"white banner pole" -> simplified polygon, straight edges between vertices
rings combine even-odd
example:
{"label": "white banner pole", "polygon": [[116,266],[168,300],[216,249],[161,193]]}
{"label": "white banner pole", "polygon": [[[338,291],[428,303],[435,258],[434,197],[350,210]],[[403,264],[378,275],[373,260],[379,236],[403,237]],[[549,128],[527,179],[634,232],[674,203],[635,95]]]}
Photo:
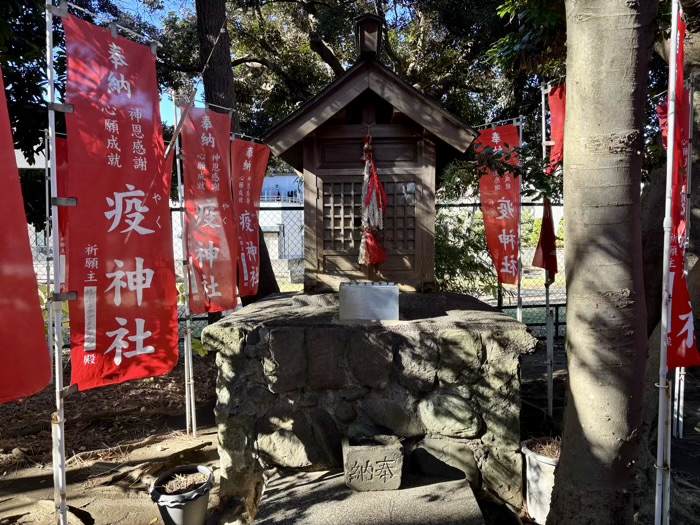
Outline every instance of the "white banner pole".
{"label": "white banner pole", "polygon": [[[551,325],[550,304],[550,287],[551,283],[548,271],[545,269],[545,277],[546,339],[547,380],[547,413],[551,418],[553,414],[553,333]],[[543,160],[547,160],[547,147],[550,143],[547,141],[546,108],[546,94],[551,92],[551,86],[547,85],[541,87],[541,111],[542,155]]]}
{"label": "white banner pole", "polygon": [[673,405],[672,420],[672,433],[673,437],[678,437],[679,408],[680,408],[679,388],[680,378],[680,368],[677,368],[673,374],[673,400],[672,407]]}
{"label": "white banner pole", "polygon": [[[521,323],[523,319],[523,309],[521,289],[522,273],[522,212],[523,208],[522,203],[522,195],[520,195],[520,206],[518,224],[518,272],[517,295],[517,302],[516,319]],[[524,115],[519,115],[519,144],[522,149],[523,135],[523,127]],[[522,173],[519,177],[519,184],[522,191]],[[520,159],[520,165],[522,168],[522,159]]]}
{"label": "white banner pole", "polygon": [[[181,168],[182,157],[178,135],[173,140],[176,153],[175,161],[177,170],[179,207],[180,205],[182,260],[185,303],[185,323],[184,344],[186,405],[187,433],[196,436],[197,429],[195,408],[196,404],[194,397],[194,377],[192,363],[192,334],[190,302],[190,269],[187,251],[187,244],[185,224],[185,197],[182,166]],[[178,124],[177,103],[173,93],[175,121],[175,127],[182,128],[186,114],[182,115]],[[193,101],[191,97],[187,104]]]}
{"label": "white banner pole", "polygon": [[[189,367],[188,350],[188,343],[190,340],[190,321],[189,298],[189,268],[187,256],[185,229],[184,190],[183,191],[180,148],[177,142],[179,137],[174,136],[171,142],[172,147],[176,153],[175,160],[178,188],[178,197],[180,210],[182,265],[184,289],[185,320],[184,343],[183,345],[184,349],[183,355],[185,375],[186,433],[190,434],[192,428],[191,417],[190,388],[191,372]],[[173,94],[174,126],[176,130],[181,128],[183,120],[178,122],[178,105],[174,92]]]}
{"label": "white banner pole", "polygon": [[56,411],[52,416],[54,495],[54,500],[56,512],[56,522],[62,525],[68,525],[68,521],[66,495],[67,491],[66,482],[64,410],[63,401],[63,374],[62,351],[63,342],[62,325],[62,302],[55,300],[60,291],[58,281],[60,273],[59,237],[57,196],[56,149],[56,132],[54,104],[55,96],[53,57],[53,3],[49,0],[46,4],[46,42],[47,82],[49,110],[48,114],[49,124],[48,128],[49,142],[49,147],[45,154],[49,157],[50,167],[50,182],[52,202],[53,290],[51,306],[53,310],[54,328],[53,341],[55,372],[55,395]]}
{"label": "white banner pole", "polygon": [[547,369],[547,413],[551,418],[553,414],[553,335],[550,308],[550,281],[548,272],[546,271],[545,283],[546,315],[546,347]]}
{"label": "white banner pole", "polygon": [[672,0],[672,12],[671,45],[669,65],[668,114],[668,124],[666,184],[664,228],[664,244],[661,324],[659,378],[657,385],[659,389],[659,408],[657,442],[655,512],[655,525],[668,524],[667,502],[670,486],[667,482],[670,477],[670,446],[667,442],[670,426],[670,391],[667,378],[668,372],[667,364],[669,313],[671,294],[669,287],[670,253],[670,245],[672,229],[672,184],[674,165],[676,104],[676,86],[678,26],[679,0]]}
{"label": "white banner pole", "polygon": [[[51,358],[53,360],[53,342],[54,338],[53,315],[53,310],[51,300],[51,292],[52,288],[51,279],[51,260],[48,255],[48,248],[50,243],[51,227],[51,190],[50,184],[51,178],[49,162],[49,129],[44,129],[45,175],[45,231],[44,229],[46,264],[46,281],[45,304],[47,315],[47,344]],[[54,380],[52,371],[52,382]]]}

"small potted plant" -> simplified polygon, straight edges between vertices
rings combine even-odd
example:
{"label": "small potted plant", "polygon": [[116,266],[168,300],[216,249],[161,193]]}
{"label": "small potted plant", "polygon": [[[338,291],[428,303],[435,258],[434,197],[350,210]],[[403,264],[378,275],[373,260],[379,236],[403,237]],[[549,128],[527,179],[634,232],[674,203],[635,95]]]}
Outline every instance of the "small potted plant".
{"label": "small potted plant", "polygon": [[160,513],[165,525],[204,525],[206,518],[209,496],[214,482],[213,473],[207,467],[195,465],[187,465],[174,468],[165,472],[153,481],[150,491],[151,498],[158,504]]}
{"label": "small potted plant", "polygon": [[522,443],[522,451],[525,456],[526,502],[528,513],[537,524],[544,524],[548,515],[554,481],[554,472],[560,456],[561,442],[558,438],[545,437],[527,440]]}

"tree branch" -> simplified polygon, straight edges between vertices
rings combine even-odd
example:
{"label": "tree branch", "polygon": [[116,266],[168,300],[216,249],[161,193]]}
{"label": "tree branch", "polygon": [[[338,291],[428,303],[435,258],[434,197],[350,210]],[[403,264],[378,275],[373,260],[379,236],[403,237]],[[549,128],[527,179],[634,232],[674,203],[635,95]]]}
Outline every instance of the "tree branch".
{"label": "tree branch", "polygon": [[339,76],[346,71],[340,62],[333,52],[321,38],[310,35],[310,48],[319,55],[324,62],[330,66],[336,76]]}
{"label": "tree branch", "polygon": [[383,46],[384,50],[394,65],[396,72],[403,76],[405,70],[404,65],[399,57],[395,52],[389,38],[388,24],[385,12],[383,6],[380,2],[376,2],[376,10],[378,16],[382,17],[384,22],[382,25],[383,39]]}
{"label": "tree branch", "polygon": [[279,3],[289,3],[300,4],[303,8],[307,10],[310,8],[316,9],[313,7],[319,5],[328,8],[332,7],[329,3],[318,1],[292,0],[268,0],[268,1],[260,3],[260,6]]}
{"label": "tree branch", "polygon": [[267,59],[262,57],[243,57],[232,60],[231,67],[248,64],[259,64],[269,69],[274,74],[280,78],[291,91],[297,94],[301,100],[309,98],[311,94],[307,88],[292,77],[278,65]]}
{"label": "tree branch", "polygon": [[198,63],[194,64],[178,64],[171,61],[167,59],[162,57],[158,57],[159,62],[167,69],[172,71],[176,71],[184,73],[201,73],[202,65]]}

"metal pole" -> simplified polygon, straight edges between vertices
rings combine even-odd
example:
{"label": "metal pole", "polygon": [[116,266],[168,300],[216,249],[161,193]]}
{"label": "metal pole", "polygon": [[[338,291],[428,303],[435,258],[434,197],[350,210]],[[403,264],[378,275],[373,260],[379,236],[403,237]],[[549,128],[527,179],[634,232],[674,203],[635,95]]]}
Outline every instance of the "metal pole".
{"label": "metal pole", "polygon": [[547,413],[551,418],[553,415],[553,339],[550,306],[550,285],[551,283],[548,272],[546,272],[545,284],[546,312],[546,343],[547,365]]}
{"label": "metal pole", "polygon": [[[56,523],[63,525],[68,525],[66,494],[67,490],[66,483],[64,410],[63,403],[63,374],[62,351],[63,343],[61,302],[52,300],[51,306],[54,311],[54,320],[53,341],[55,372],[55,394],[56,412],[52,414],[54,497],[56,513]],[[49,8],[54,5],[48,0],[46,4],[46,42],[47,82],[49,109],[48,114],[49,124],[48,129],[49,147],[46,153],[49,157],[50,167],[50,183],[52,203],[53,284],[52,289],[54,294],[60,293],[58,286],[58,278],[60,272],[58,208],[54,203],[57,196],[56,149],[56,139],[55,112],[52,105],[55,101],[54,70],[53,63],[53,16]]]}
{"label": "metal pole", "polygon": [[679,394],[680,373],[680,368],[674,370],[673,376],[674,380],[673,391],[673,398],[672,429],[672,435],[678,438],[679,407],[680,403]]}
{"label": "metal pole", "polygon": [[669,289],[670,247],[672,228],[672,184],[674,165],[676,103],[676,88],[678,21],[679,5],[677,0],[672,0],[672,14],[671,45],[669,65],[668,126],[669,131],[668,135],[665,206],[664,229],[664,245],[660,350],[659,379],[657,385],[659,389],[659,408],[657,442],[655,512],[655,525],[661,525],[668,522],[668,516],[665,511],[668,507],[666,500],[669,495],[667,491],[671,486],[665,482],[670,478],[670,458],[668,452],[667,441],[670,424],[669,398],[670,394],[667,378],[668,372],[667,364],[669,313],[671,294]]}
{"label": "metal pole", "polygon": [[51,218],[50,197],[51,191],[50,187],[49,152],[49,131],[45,128],[44,135],[45,173],[45,236],[44,234],[45,241],[44,245],[46,258],[46,295],[45,304],[47,315],[47,343],[52,360],[53,358],[53,341],[54,337],[53,316],[53,311],[50,300],[51,296],[51,260],[48,255],[49,237],[51,234]]}
{"label": "metal pole", "polygon": [[[183,280],[184,284],[185,326],[184,340],[185,380],[186,426],[187,433],[196,436],[196,420],[194,392],[194,384],[192,364],[191,327],[191,315],[189,301],[190,292],[189,277],[189,262],[187,251],[185,221],[185,199],[183,177],[181,165],[181,153],[178,136],[174,138],[176,155],[175,159],[178,182],[178,193],[180,212]],[[174,126],[178,128],[178,109],[175,97],[173,93],[174,113]],[[183,115],[180,125],[181,127],[187,115]]]}
{"label": "metal pole", "polygon": [[551,90],[549,86],[541,86],[541,122],[542,144],[542,150],[543,160],[546,160],[547,156],[547,146],[546,123],[546,99],[545,95]]}
{"label": "metal pole", "polygon": [[[546,325],[546,341],[547,363],[547,413],[551,418],[553,414],[553,337],[551,325],[550,300],[550,287],[551,283],[549,273],[545,270]],[[543,160],[547,159],[547,147],[548,143],[547,139],[546,112],[546,99],[545,95],[551,91],[551,87],[548,85],[541,88],[541,102],[542,152]]]}
{"label": "metal pole", "polygon": [[[522,274],[522,197],[520,194],[520,201],[518,221],[518,271],[517,294],[517,302],[516,319],[521,323],[523,319],[523,314],[521,288]],[[523,133],[523,125],[524,115],[519,115],[519,144],[522,149]],[[518,181],[518,185],[521,190],[522,187],[522,174],[521,174]],[[520,159],[520,166],[522,166],[522,159]]]}
{"label": "metal pole", "polygon": [[664,479],[664,484],[663,506],[662,515],[663,519],[662,521],[663,525],[669,525],[670,521],[670,484],[671,478],[670,473],[672,440],[671,417],[671,412],[667,410],[666,421],[666,448],[665,452],[666,456],[666,462],[669,466],[669,470]]}
{"label": "metal pole", "polygon": [[684,396],[685,388],[686,372],[686,368],[684,367],[679,369],[679,382],[678,386],[679,392],[678,424],[677,432],[677,436],[680,440],[684,438]]}

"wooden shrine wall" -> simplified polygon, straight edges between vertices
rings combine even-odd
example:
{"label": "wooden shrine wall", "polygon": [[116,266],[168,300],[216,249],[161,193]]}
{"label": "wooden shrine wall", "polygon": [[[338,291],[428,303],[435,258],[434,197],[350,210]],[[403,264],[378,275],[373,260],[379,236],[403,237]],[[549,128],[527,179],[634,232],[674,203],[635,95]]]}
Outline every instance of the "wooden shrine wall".
{"label": "wooden shrine wall", "polygon": [[330,125],[322,127],[304,141],[305,233],[305,292],[337,290],[340,282],[350,280],[389,281],[399,283],[405,290],[432,291],[434,287],[435,170],[435,145],[418,131],[394,123],[372,126],[373,150],[378,173],[387,194],[388,205],[384,221],[384,246],[388,252],[388,260],[377,268],[362,266],[357,262],[361,237],[361,196],[364,164],[361,160],[363,140],[367,133],[365,125]]}

